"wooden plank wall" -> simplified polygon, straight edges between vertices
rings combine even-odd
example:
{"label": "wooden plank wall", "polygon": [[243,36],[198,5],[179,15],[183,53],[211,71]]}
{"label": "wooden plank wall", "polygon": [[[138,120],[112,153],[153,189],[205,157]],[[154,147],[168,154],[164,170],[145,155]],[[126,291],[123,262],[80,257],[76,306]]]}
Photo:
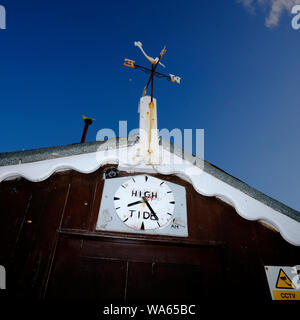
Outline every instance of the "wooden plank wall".
{"label": "wooden plank wall", "polygon": [[[248,297],[260,300],[270,300],[270,295],[263,267],[265,265],[299,265],[300,248],[290,245],[279,234],[268,229],[256,222],[247,221],[239,216],[231,206],[215,198],[205,197],[196,193],[191,185],[175,176],[154,175],[160,178],[186,187],[189,228],[189,237],[184,239],[161,236],[151,236],[105,232],[95,230],[104,182],[103,171],[110,166],[106,166],[90,174],[83,174],[73,171],[67,171],[55,174],[43,182],[34,183],[21,179],[0,183],[0,264],[7,268],[7,289],[5,294],[12,298],[40,299],[75,298],[127,301],[144,300],[155,297],[159,300],[170,299],[199,299],[203,297],[227,295]],[[128,176],[126,172],[121,172],[121,176]]]}

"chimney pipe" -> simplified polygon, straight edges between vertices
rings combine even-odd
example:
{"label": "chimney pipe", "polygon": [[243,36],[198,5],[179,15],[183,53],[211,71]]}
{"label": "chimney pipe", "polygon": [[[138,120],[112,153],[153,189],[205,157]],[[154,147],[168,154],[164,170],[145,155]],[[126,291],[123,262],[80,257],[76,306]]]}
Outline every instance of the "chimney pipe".
{"label": "chimney pipe", "polygon": [[82,119],[84,119],[85,124],[81,140],[80,144],[81,143],[85,143],[88,130],[89,126],[92,124],[93,120],[97,120],[95,119],[89,118],[85,116],[82,116]]}

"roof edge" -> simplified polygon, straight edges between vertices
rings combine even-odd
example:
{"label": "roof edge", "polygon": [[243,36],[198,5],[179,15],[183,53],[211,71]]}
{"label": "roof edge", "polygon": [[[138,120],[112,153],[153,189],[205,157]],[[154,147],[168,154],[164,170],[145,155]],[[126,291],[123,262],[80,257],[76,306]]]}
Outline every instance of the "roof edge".
{"label": "roof edge", "polygon": [[[78,143],[69,145],[53,147],[42,148],[30,150],[14,152],[0,153],[0,167],[15,165],[34,162],[61,158],[104,150],[109,150],[117,148],[128,147],[135,145],[139,140],[139,135],[136,134],[128,137],[110,139],[103,141],[90,142],[82,144]],[[162,138],[160,140],[160,144],[163,148],[180,157],[203,170],[207,173],[238,190],[279,212],[299,222],[300,222],[300,212],[261,192],[242,181],[238,179],[212,164],[204,160],[197,157]]]}
{"label": "roof edge", "polygon": [[103,141],[99,141],[83,143],[78,143],[67,145],[52,147],[48,147],[28,150],[12,152],[0,153],[0,167],[34,162],[60,158],[94,152],[101,150],[108,150],[116,147],[118,148],[122,147],[131,146],[135,144],[139,139],[138,133],[128,137],[114,138]]}
{"label": "roof edge", "polygon": [[258,190],[223,170],[205,160],[201,159],[182,149],[172,144],[166,140],[162,139],[162,144],[166,149],[180,157],[181,157],[188,161],[194,165],[202,169],[216,178],[228,184],[244,193],[253,198],[261,202],[275,210],[288,216],[296,221],[300,222],[300,212],[271,197]]}

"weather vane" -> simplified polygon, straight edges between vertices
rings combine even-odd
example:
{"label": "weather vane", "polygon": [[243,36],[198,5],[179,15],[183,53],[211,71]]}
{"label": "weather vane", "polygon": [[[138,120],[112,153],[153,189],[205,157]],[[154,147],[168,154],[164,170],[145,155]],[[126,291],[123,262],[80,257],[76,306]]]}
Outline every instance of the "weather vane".
{"label": "weather vane", "polygon": [[166,75],[155,71],[159,63],[161,66],[165,67],[161,62],[162,56],[166,53],[166,49],[165,45],[164,47],[160,53],[159,57],[153,58],[147,55],[143,49],[142,44],[142,43],[138,41],[139,42],[134,42],[134,45],[138,47],[142,52],[147,59],[151,62],[151,69],[135,64],[135,61],[127,59],[125,59],[124,64],[125,66],[141,70],[146,73],[150,74],[149,80],[148,81],[143,91],[143,96],[145,96],[149,85],[151,82],[151,103],[153,100],[153,86],[154,76],[158,77],[159,78],[164,78],[172,82],[180,83],[181,78],[172,74]]}

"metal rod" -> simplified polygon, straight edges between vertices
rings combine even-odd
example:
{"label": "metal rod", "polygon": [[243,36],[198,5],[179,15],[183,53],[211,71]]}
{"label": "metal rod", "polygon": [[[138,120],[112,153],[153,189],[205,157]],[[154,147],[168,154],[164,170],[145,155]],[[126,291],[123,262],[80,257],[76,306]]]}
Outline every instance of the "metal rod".
{"label": "metal rod", "polygon": [[[151,74],[148,81],[146,86],[145,87],[143,91],[143,96],[145,96],[148,86],[151,80],[151,103],[153,100],[153,82],[155,71],[162,58],[166,51],[166,47],[164,47],[160,54],[159,59],[157,60],[155,64],[152,64],[151,69]],[[138,66],[141,70],[146,71],[150,70],[149,69],[139,66]],[[161,74],[157,73],[157,74],[162,76],[168,78],[168,76]]]}
{"label": "metal rod", "polygon": [[89,126],[91,125],[93,121],[90,119],[84,119],[85,124],[81,140],[80,144],[81,143],[85,143],[88,130]]}
{"label": "metal rod", "polygon": [[[150,78],[151,78],[151,74],[152,70],[135,64],[135,69],[138,69],[148,74],[150,74]],[[155,71],[154,73],[154,77],[155,76],[159,78],[166,78],[166,79],[171,81],[171,79],[170,75],[163,74]]]}
{"label": "metal rod", "polygon": [[153,88],[154,74],[155,69],[153,64],[152,65],[151,81],[151,102],[153,102]]}

